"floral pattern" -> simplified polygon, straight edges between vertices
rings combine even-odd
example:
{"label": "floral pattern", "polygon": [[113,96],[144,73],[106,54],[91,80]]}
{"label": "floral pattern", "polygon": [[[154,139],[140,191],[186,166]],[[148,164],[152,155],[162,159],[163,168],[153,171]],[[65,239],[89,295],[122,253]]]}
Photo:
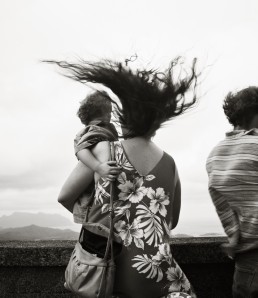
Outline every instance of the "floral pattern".
{"label": "floral pattern", "polygon": [[139,228],[139,221],[138,219],[134,219],[133,223],[131,225],[126,223],[126,222],[121,220],[119,221],[114,225],[121,238],[122,239],[125,246],[127,246],[131,245],[133,239],[136,246],[140,248],[144,249],[144,243],[142,239],[140,238],[143,238],[143,230]]}
{"label": "floral pattern", "polygon": [[119,194],[119,200],[125,201],[128,200],[133,203],[139,203],[147,193],[148,191],[149,190],[142,186],[144,181],[142,177],[141,178],[137,178],[133,180],[133,182],[126,180],[117,187],[122,191]]}
{"label": "floral pattern", "polygon": [[168,295],[164,297],[161,298],[189,298],[193,297],[189,295],[189,294],[181,292],[174,292],[176,293],[171,293]]}
{"label": "floral pattern", "polygon": [[190,284],[180,267],[176,264],[176,267],[172,267],[168,268],[167,273],[166,271],[167,278],[171,283],[169,289],[171,292],[178,291],[182,290],[187,291],[190,289]]}
{"label": "floral pattern", "polygon": [[164,189],[160,188],[158,188],[157,187],[156,192],[151,188],[150,188],[147,195],[151,200],[150,205],[150,209],[154,215],[155,214],[158,212],[164,217],[166,216],[167,212],[166,207],[164,206],[169,205],[169,196],[167,195],[165,195]]}
{"label": "floral pattern", "polygon": [[152,245],[154,241],[154,246],[157,247],[158,243],[162,243],[164,234],[162,226],[160,217],[156,215],[151,212],[150,208],[144,205],[138,205],[136,214],[138,216],[137,218],[141,221],[140,226],[140,227],[144,228],[144,237],[146,241],[147,239],[147,244]]}
{"label": "floral pattern", "polygon": [[[127,159],[120,142],[115,142],[115,155],[118,166],[122,167],[123,171],[119,175],[117,181],[118,200],[116,200],[114,205],[115,213],[115,221],[114,228],[121,238],[125,247],[136,252],[131,261],[131,266],[140,274],[158,283],[162,281],[168,292],[178,296],[166,296],[169,297],[196,297],[187,278],[172,256],[171,250],[167,240],[171,237],[171,232],[168,214],[170,206],[170,194],[162,187],[153,188],[156,177],[152,174],[144,176],[140,175]],[[101,182],[97,188],[98,191],[95,197],[95,203],[102,205],[102,213],[108,212],[109,204],[105,203],[109,200],[108,185],[107,181]]]}

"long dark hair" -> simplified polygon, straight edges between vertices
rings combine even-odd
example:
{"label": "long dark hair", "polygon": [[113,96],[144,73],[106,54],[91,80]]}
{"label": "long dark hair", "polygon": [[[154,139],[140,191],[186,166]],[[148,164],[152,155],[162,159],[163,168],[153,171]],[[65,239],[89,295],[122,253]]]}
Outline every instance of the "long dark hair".
{"label": "long dark hair", "polygon": [[[173,59],[169,66],[165,71],[161,72],[155,69],[139,69],[133,70],[122,63],[110,60],[103,60],[95,62],[80,60],[76,63],[70,63],[66,61],[55,61],[49,60],[43,62],[53,63],[66,70],[65,76],[66,76],[82,83],[99,83],[109,88],[119,99],[121,103],[121,108],[116,104],[116,113],[121,126],[126,128],[128,132],[127,137],[141,136],[148,137],[153,136],[163,123],[183,113],[195,104],[196,100],[196,88],[198,76],[195,69],[196,59],[194,59],[189,74],[185,72],[184,78],[179,77],[174,82],[174,72],[176,65],[182,68],[180,58]],[[186,101],[185,95],[190,90],[194,91],[193,92],[190,100]]]}

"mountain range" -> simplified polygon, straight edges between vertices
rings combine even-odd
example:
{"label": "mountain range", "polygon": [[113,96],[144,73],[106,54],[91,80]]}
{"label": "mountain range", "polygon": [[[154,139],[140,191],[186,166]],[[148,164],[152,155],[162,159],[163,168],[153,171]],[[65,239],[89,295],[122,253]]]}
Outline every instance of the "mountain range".
{"label": "mountain range", "polygon": [[70,220],[63,216],[59,214],[51,214],[43,213],[39,212],[39,213],[17,212],[15,212],[10,215],[4,215],[0,217],[0,228],[4,229],[7,228],[12,228],[23,227],[31,225],[35,225],[43,227],[56,228],[62,228],[70,226],[74,225],[73,224]]}
{"label": "mountain range", "polygon": [[4,215],[0,217],[0,241],[11,240],[74,240],[78,239],[78,232],[74,232],[74,228],[81,228],[70,221],[70,220],[63,216],[59,214],[51,214],[39,212],[40,213],[19,212],[15,212],[10,215]]}
{"label": "mountain range", "polygon": [[0,229],[0,241],[3,240],[20,240],[24,241],[33,240],[77,240],[79,235],[80,234],[76,232],[68,229],[63,229],[65,230],[43,227],[33,225],[23,227],[15,228]]}
{"label": "mountain range", "polygon": [[[75,224],[65,217],[59,214],[51,214],[39,212],[40,213],[16,212],[10,215],[4,215],[0,217],[0,241],[3,240],[74,240],[78,239],[80,226]],[[193,237],[192,235],[179,233],[175,233],[172,237],[178,238],[182,238]],[[223,234],[211,233],[207,233],[198,236],[201,237],[211,237],[224,236]]]}

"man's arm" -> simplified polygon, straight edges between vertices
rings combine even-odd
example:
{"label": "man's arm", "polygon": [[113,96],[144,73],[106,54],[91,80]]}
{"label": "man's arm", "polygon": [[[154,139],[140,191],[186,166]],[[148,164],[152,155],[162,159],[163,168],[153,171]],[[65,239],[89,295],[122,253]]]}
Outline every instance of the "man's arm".
{"label": "man's arm", "polygon": [[172,229],[174,229],[177,225],[179,218],[181,206],[181,184],[179,178],[178,180],[175,187],[175,191],[173,203],[173,207],[172,222]]}
{"label": "man's arm", "polygon": [[238,243],[239,233],[239,226],[238,219],[236,215],[236,211],[232,209],[232,208],[229,204],[226,198],[220,194],[217,190],[212,187],[209,187],[209,192],[212,199],[218,215],[222,224],[226,234],[228,235],[230,244],[234,245]]}

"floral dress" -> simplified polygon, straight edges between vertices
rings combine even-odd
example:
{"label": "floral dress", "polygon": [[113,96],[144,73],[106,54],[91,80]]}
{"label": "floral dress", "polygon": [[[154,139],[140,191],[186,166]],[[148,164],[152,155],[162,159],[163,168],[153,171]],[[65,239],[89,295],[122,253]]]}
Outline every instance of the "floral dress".
{"label": "floral dress", "polygon": [[[114,297],[129,298],[149,298],[172,297],[196,297],[188,280],[183,272],[173,257],[168,242],[172,224],[172,204],[175,194],[175,190],[179,181],[175,164],[173,159],[168,154],[164,152],[162,157],[153,169],[145,176],[140,175],[130,162],[126,155],[121,142],[114,142],[115,148],[115,159],[119,167],[122,167],[122,171],[118,177],[115,188],[116,194],[114,202],[115,215],[114,232],[119,235],[123,245],[122,252],[116,259],[116,274],[114,290]],[[102,214],[108,213],[109,205],[109,182],[102,180],[97,183],[95,199],[95,207],[98,206]]]}

